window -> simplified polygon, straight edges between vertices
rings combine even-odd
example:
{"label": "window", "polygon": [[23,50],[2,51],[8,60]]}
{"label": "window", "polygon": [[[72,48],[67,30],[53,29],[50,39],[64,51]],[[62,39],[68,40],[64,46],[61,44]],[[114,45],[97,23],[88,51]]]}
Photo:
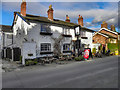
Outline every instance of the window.
{"label": "window", "polygon": [[70,29],[68,29],[64,28],[63,30],[63,34],[66,35],[70,35]]}
{"label": "window", "polygon": [[64,44],[63,46],[63,50],[66,51],[70,51],[70,44]]}
{"label": "window", "polygon": [[86,37],[86,31],[80,31],[81,38],[82,37]]}
{"label": "window", "polygon": [[85,44],[82,44],[82,48],[85,48]]}
{"label": "window", "polygon": [[7,34],[7,38],[10,39],[12,39],[12,35]]}
{"label": "window", "polygon": [[118,37],[118,40],[120,40],[120,34]]}
{"label": "window", "polygon": [[51,30],[49,25],[41,25],[41,32],[50,33],[51,33]]}
{"label": "window", "polygon": [[44,52],[50,52],[51,50],[51,44],[49,43],[42,43],[41,46],[41,51]]}

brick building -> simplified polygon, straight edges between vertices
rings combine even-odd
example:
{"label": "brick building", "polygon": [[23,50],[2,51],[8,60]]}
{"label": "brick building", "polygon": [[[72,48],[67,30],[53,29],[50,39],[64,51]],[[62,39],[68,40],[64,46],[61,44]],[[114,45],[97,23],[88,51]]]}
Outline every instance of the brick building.
{"label": "brick building", "polygon": [[101,29],[97,32],[94,33],[93,38],[93,42],[94,44],[99,43],[97,44],[102,44],[103,48],[104,46],[107,51],[108,47],[107,49],[107,43],[117,43],[118,41],[118,32],[115,31],[115,26],[113,25],[111,25],[111,29],[108,29],[108,26],[106,22],[104,21],[101,25]]}

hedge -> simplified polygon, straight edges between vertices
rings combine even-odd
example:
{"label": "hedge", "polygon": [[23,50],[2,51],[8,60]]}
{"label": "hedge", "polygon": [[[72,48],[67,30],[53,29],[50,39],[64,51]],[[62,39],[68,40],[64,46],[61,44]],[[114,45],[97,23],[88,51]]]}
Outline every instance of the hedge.
{"label": "hedge", "polygon": [[120,42],[117,43],[108,43],[108,48],[109,48],[111,52],[116,52],[114,51],[118,50],[120,55]]}
{"label": "hedge", "polygon": [[120,40],[118,40],[118,46],[119,56],[120,54]]}

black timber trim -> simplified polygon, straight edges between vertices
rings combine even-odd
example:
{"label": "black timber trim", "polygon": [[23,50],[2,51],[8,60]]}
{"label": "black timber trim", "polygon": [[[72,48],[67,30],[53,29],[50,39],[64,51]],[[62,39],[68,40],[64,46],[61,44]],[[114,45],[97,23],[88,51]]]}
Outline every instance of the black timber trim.
{"label": "black timber trim", "polygon": [[40,54],[53,54],[53,52],[40,52]]}
{"label": "black timber trim", "polygon": [[63,53],[71,53],[73,51],[63,51]]}
{"label": "black timber trim", "polygon": [[44,32],[40,32],[40,35],[52,35],[53,33]]}
{"label": "black timber trim", "polygon": [[68,35],[62,34],[62,36],[67,37],[72,37],[72,35]]}
{"label": "black timber trim", "polygon": [[88,37],[80,37],[83,39],[88,39]]}

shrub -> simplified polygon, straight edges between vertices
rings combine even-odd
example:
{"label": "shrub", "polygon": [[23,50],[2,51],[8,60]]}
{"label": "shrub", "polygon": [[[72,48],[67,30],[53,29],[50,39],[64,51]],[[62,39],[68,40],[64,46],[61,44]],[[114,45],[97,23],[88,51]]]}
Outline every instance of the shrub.
{"label": "shrub", "polygon": [[96,53],[96,48],[93,48],[92,51],[92,53]]}
{"label": "shrub", "polygon": [[75,57],[75,60],[78,61],[79,61],[79,57]]}
{"label": "shrub", "polygon": [[20,56],[20,61],[22,64],[22,56]]}
{"label": "shrub", "polygon": [[36,64],[38,63],[38,60],[36,59],[27,59],[26,58],[25,63],[26,66]]}
{"label": "shrub", "polygon": [[29,65],[29,61],[27,60],[25,60],[25,65],[28,66]]}
{"label": "shrub", "polygon": [[75,57],[76,62],[77,61],[81,61],[84,60],[84,57],[80,55],[79,57]]}
{"label": "shrub", "polygon": [[115,53],[116,50],[118,50],[119,55],[120,53],[120,44],[118,40],[118,43],[108,43],[108,47],[111,52]]}
{"label": "shrub", "polygon": [[34,63],[34,61],[30,59],[26,59],[25,61],[25,65],[29,66],[27,65],[33,65]]}
{"label": "shrub", "polygon": [[38,62],[38,60],[36,59],[34,59],[34,64],[37,64]]}

